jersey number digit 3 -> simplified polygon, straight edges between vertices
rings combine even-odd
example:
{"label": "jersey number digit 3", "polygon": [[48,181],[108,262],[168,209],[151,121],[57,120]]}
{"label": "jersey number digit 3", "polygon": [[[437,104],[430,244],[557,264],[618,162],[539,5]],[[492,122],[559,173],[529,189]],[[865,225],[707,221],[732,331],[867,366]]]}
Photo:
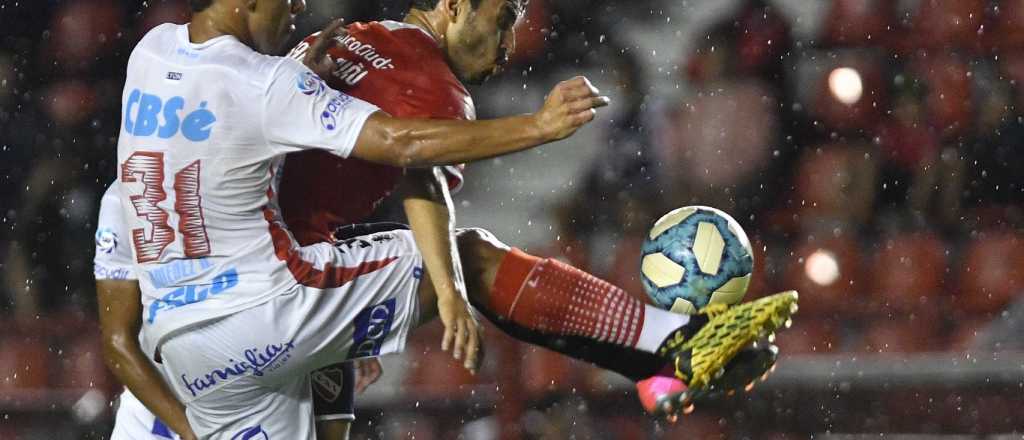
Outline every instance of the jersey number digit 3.
{"label": "jersey number digit 3", "polygon": [[[145,228],[135,228],[131,232],[138,263],[144,263],[158,260],[165,249],[174,239],[175,233],[168,223],[169,214],[156,205],[165,200],[167,195],[163,188],[164,170],[164,153],[139,151],[132,154],[122,165],[121,181],[126,183],[141,182],[144,188],[142,195],[131,194],[129,198],[137,216],[151,224],[151,233],[147,236]],[[195,258],[209,255],[211,251],[201,208],[201,198],[199,194],[200,161],[196,160],[175,174],[173,187],[176,194],[174,208],[179,216],[178,230],[183,236],[185,256]]]}

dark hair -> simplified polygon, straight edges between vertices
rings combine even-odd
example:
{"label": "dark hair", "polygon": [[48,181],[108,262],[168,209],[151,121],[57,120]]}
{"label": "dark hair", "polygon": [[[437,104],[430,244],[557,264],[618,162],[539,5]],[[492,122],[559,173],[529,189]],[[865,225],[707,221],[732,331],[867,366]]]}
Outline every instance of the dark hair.
{"label": "dark hair", "polygon": [[193,13],[202,11],[208,7],[212,4],[213,0],[189,0],[190,7]]}
{"label": "dark hair", "polygon": [[[440,0],[410,0],[410,9],[417,9],[427,11],[434,9],[437,5]],[[474,9],[477,8],[482,0],[471,0],[471,5]]]}

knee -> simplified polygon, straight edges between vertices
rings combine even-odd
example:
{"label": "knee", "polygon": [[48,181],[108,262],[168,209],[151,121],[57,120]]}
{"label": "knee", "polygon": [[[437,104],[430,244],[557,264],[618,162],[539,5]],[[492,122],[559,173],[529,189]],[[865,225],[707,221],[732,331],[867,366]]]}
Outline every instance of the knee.
{"label": "knee", "polygon": [[457,244],[467,282],[472,282],[493,278],[493,274],[497,269],[510,247],[501,242],[488,231],[478,228],[470,228],[457,231]]}

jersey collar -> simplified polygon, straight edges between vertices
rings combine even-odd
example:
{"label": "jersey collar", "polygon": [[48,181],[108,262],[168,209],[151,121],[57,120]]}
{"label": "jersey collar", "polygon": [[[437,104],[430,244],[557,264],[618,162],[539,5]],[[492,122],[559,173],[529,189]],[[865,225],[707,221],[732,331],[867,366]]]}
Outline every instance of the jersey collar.
{"label": "jersey collar", "polygon": [[388,29],[392,31],[398,29],[414,29],[420,31],[437,44],[439,43],[430,33],[421,27],[417,25],[409,23],[401,22],[390,20],[384,20],[379,22],[383,26]]}

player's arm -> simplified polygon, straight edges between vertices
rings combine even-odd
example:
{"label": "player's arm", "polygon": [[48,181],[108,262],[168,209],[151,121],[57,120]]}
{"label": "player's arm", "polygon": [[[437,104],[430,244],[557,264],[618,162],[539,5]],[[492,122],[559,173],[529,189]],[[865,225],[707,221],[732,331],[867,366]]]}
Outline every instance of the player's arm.
{"label": "player's arm", "polygon": [[161,375],[150,363],[141,349],[138,340],[143,310],[138,282],[133,280],[96,279],[96,285],[104,358],[108,367],[113,373],[144,405],[183,439],[195,439],[196,437],[187,421],[184,405],[178,401]]}
{"label": "player's arm", "polygon": [[368,161],[402,167],[421,167],[471,162],[524,150],[567,137],[594,118],[596,108],[607,105],[608,99],[600,95],[585,77],[576,77],[558,84],[547,97],[541,109],[531,114],[477,121],[393,118],[379,111],[368,118],[358,136],[352,156]]}
{"label": "player's arm", "polygon": [[441,168],[407,169],[399,187],[399,193],[417,245],[423,257],[425,266],[437,295],[438,311],[445,329],[442,341],[442,351],[451,347],[453,357],[458,360],[465,354],[464,367],[475,373],[481,360],[480,351],[482,340],[480,332],[482,328],[474,315],[469,303],[454,234],[454,208],[446,179]]}

